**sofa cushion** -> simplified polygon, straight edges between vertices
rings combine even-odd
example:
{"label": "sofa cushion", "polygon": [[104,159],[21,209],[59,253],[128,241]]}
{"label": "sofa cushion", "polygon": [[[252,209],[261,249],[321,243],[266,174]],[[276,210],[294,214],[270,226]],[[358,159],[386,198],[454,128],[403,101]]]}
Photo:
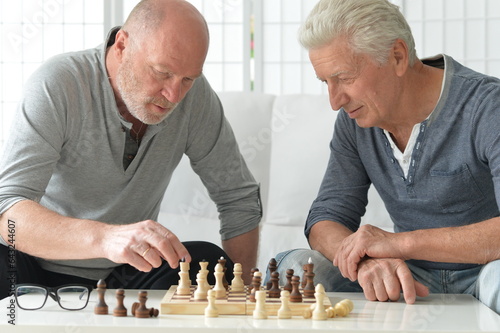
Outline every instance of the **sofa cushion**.
{"label": "sofa cushion", "polygon": [[[195,240],[207,240],[220,245],[218,213],[214,204],[198,176],[193,172],[188,159],[185,155],[175,170],[162,202],[158,220],[177,235],[182,241]],[[272,107],[275,99],[275,95],[253,93],[233,92],[224,92],[218,94],[225,111],[226,117],[230,123],[240,147],[240,150],[256,180],[260,183],[262,203],[266,203],[269,187],[269,170],[271,146],[271,129]]]}
{"label": "sofa cushion", "polygon": [[321,181],[325,171],[329,156],[329,145],[332,135],[337,112],[331,110],[327,96],[302,95],[286,95],[277,97],[273,109],[273,114],[280,122],[273,132],[270,171],[270,183],[269,198],[266,211],[266,223],[284,225],[304,226],[305,221],[312,201],[316,198]]}

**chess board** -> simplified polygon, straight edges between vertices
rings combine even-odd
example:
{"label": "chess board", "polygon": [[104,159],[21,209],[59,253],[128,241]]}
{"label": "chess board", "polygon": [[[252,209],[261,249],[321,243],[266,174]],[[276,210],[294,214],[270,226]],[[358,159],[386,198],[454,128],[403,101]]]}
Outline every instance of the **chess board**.
{"label": "chess board", "polygon": [[[203,315],[204,311],[208,304],[208,300],[195,300],[193,296],[196,286],[191,286],[191,290],[190,295],[179,295],[176,293],[177,285],[173,285],[167,292],[160,303],[160,314],[192,314]],[[250,301],[247,289],[243,292],[226,291],[226,298],[216,299],[215,303],[220,315],[252,315],[255,308],[255,302]],[[299,303],[290,302],[290,307],[293,316],[302,316],[305,310],[310,308],[315,302],[315,298],[307,298],[303,297],[303,301]],[[280,298],[270,298],[266,297],[266,309],[269,316],[275,316],[281,306],[281,302]],[[324,302],[325,308],[330,307],[331,303],[328,297],[324,297]]]}

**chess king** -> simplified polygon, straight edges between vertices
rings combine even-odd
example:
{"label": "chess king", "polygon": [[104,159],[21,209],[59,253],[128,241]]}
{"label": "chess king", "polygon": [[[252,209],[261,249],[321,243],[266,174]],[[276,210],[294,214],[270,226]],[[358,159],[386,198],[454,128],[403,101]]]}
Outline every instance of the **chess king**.
{"label": "chess king", "polygon": [[[245,163],[219,100],[202,73],[209,44],[209,34],[205,20],[195,7],[183,0],[142,0],[134,8],[123,26],[112,28],[101,47],[52,57],[28,79],[0,164],[0,298],[8,296],[8,236],[15,233],[16,282],[58,285],[73,283],[95,284],[100,279],[104,279],[108,288],[165,289],[177,283],[179,261],[209,261],[211,271],[221,256],[227,258],[227,273],[231,276],[233,260],[242,263],[245,270],[255,266],[258,246],[258,226],[261,216],[258,185]],[[157,221],[161,202],[175,168],[184,154],[189,158],[195,172],[199,175],[220,212],[222,248],[206,242],[181,242],[175,234]],[[196,271],[192,271],[191,280],[196,280]],[[168,224],[183,223],[179,221],[164,221]],[[244,279],[249,279],[249,272],[243,272]]]}

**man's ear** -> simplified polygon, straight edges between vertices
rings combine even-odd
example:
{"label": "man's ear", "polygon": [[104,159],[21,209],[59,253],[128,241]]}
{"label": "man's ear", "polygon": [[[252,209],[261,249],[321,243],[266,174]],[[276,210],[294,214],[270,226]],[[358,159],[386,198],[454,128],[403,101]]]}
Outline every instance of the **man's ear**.
{"label": "man's ear", "polygon": [[120,29],[117,33],[115,38],[114,49],[115,54],[117,59],[121,62],[123,56],[124,51],[127,47],[129,42],[128,36],[129,38],[128,32],[122,29]]}
{"label": "man's ear", "polygon": [[401,39],[397,39],[394,43],[392,49],[391,56],[393,59],[395,64],[396,74],[401,77],[406,71],[409,65],[408,47],[405,42]]}

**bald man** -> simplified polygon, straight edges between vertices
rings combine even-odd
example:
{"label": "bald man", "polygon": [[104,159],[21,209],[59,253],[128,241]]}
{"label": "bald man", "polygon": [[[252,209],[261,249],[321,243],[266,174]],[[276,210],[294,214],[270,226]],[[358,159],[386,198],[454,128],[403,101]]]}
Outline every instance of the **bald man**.
{"label": "bald man", "polygon": [[[213,266],[221,255],[240,263],[248,270],[255,265],[261,211],[258,186],[242,158],[230,126],[224,116],[221,104],[202,73],[209,44],[209,35],[205,19],[190,3],[179,0],[143,0],[133,10],[123,27],[112,29],[101,47],[57,56],[49,60],[34,73],[27,83],[0,166],[0,299],[10,294],[14,283],[33,283],[54,286],[70,283],[95,284],[98,279],[105,279],[109,288],[138,288],[166,289],[178,281],[177,267],[180,260],[197,261],[205,259]],[[223,249],[206,242],[182,242],[172,232],[156,221],[163,196],[171,177],[183,154],[188,156],[195,172],[199,175],[219,210]],[[228,260],[229,273],[232,261]]]}

